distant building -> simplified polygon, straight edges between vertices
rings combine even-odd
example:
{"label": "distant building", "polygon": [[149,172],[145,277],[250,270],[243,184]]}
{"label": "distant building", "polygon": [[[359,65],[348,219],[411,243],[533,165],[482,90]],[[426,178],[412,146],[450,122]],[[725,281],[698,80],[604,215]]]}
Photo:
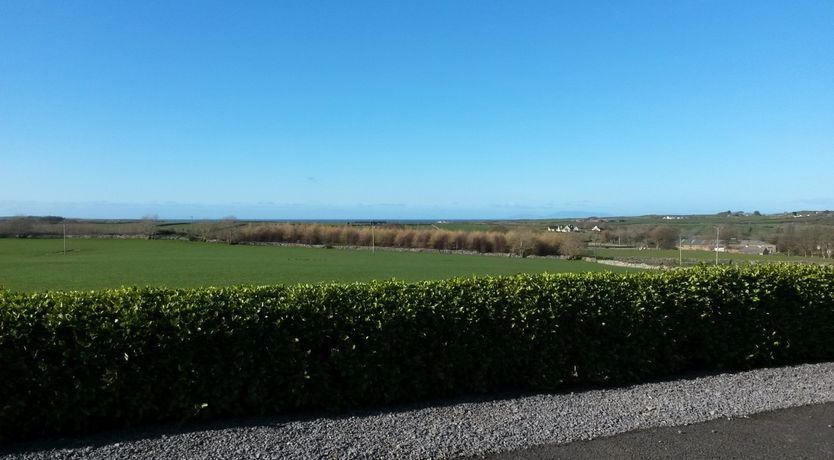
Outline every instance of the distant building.
{"label": "distant building", "polygon": [[715,240],[706,240],[691,239],[685,240],[681,243],[681,249],[736,253],[756,255],[766,255],[776,253],[776,245],[757,240],[747,240],[733,241],[728,245],[722,242],[716,246]]}
{"label": "distant building", "polygon": [[545,231],[552,232],[564,233],[579,232],[583,231],[579,227],[574,225],[567,224],[563,226],[559,225],[558,224],[555,228],[551,227],[547,227]]}
{"label": "distant building", "polygon": [[[578,225],[565,224],[564,226],[560,225],[557,225],[556,228],[551,227],[547,227],[547,232],[566,233],[581,232],[582,230]],[[597,232],[602,231],[598,226],[594,226],[591,230]]]}
{"label": "distant building", "polygon": [[742,240],[737,244],[731,245],[729,249],[732,252],[736,252],[745,254],[764,255],[772,254],[776,252],[776,245],[757,240]]}
{"label": "distant building", "polygon": [[680,244],[681,249],[690,250],[713,251],[722,252],[726,252],[726,248],[723,243],[719,243],[717,247],[715,240],[709,240],[689,239],[684,241]]}

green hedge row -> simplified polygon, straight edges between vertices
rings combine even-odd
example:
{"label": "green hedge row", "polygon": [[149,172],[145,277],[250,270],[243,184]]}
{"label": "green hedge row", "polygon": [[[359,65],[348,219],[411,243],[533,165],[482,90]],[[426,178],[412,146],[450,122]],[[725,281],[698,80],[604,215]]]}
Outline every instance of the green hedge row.
{"label": "green hedge row", "polygon": [[150,288],[28,294],[0,291],[0,436],[6,440],[89,431],[151,422],[270,413],[300,409],[336,409],[507,389],[555,389],[571,383],[627,382],[693,369],[734,369],[765,365],[834,359],[834,267],[777,265],[746,268],[698,268],[655,274],[591,273],[455,279],[411,284],[393,281],[368,283],[166,290]]}

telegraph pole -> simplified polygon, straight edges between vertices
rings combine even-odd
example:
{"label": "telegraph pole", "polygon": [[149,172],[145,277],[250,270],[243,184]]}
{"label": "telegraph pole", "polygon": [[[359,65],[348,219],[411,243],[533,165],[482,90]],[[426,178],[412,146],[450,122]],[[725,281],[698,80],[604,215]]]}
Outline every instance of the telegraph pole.
{"label": "telegraph pole", "polygon": [[720,227],[716,227],[716,240],[715,251],[716,255],[715,264],[718,265],[718,251],[719,239]]}
{"label": "telegraph pole", "polygon": [[679,266],[682,266],[682,245],[683,239],[681,235],[679,233]]}
{"label": "telegraph pole", "polygon": [[63,253],[65,256],[67,251],[66,244],[66,224],[64,221],[63,226]]}

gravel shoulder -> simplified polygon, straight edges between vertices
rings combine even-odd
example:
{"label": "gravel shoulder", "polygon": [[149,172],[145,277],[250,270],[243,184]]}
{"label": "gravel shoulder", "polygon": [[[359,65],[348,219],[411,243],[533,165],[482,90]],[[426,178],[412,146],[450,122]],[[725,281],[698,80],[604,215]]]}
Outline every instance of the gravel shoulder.
{"label": "gravel shoulder", "polygon": [[485,458],[492,460],[555,460],[559,459],[592,460],[604,458],[631,459],[683,459],[687,458],[760,459],[778,458],[791,459],[834,459],[834,403],[821,404],[784,409],[736,418],[719,419],[688,426],[655,428],[634,431],[612,436],[565,444],[537,446],[533,448],[489,455]]}
{"label": "gravel shoulder", "polygon": [[738,418],[774,410],[834,402],[834,363],[819,363],[649,383],[631,386],[569,393],[504,396],[493,399],[445,401],[430,405],[399,407],[334,416],[278,417],[241,420],[187,428],[159,427],[107,433],[80,438],[52,440],[36,443],[0,446],[0,459],[81,458],[174,458],[197,459],[222,458],[410,458],[452,458],[464,456],[481,456],[588,440],[651,428],[678,427],[717,419]]}

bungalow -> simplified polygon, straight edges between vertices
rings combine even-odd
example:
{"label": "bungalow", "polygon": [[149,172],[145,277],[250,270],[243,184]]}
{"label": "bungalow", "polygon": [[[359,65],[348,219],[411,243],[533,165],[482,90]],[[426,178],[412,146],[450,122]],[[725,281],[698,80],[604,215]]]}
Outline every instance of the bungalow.
{"label": "bungalow", "polygon": [[574,225],[567,224],[563,226],[559,225],[558,224],[555,228],[547,226],[546,231],[548,232],[570,233],[573,232],[580,232],[582,231],[579,227]]}

